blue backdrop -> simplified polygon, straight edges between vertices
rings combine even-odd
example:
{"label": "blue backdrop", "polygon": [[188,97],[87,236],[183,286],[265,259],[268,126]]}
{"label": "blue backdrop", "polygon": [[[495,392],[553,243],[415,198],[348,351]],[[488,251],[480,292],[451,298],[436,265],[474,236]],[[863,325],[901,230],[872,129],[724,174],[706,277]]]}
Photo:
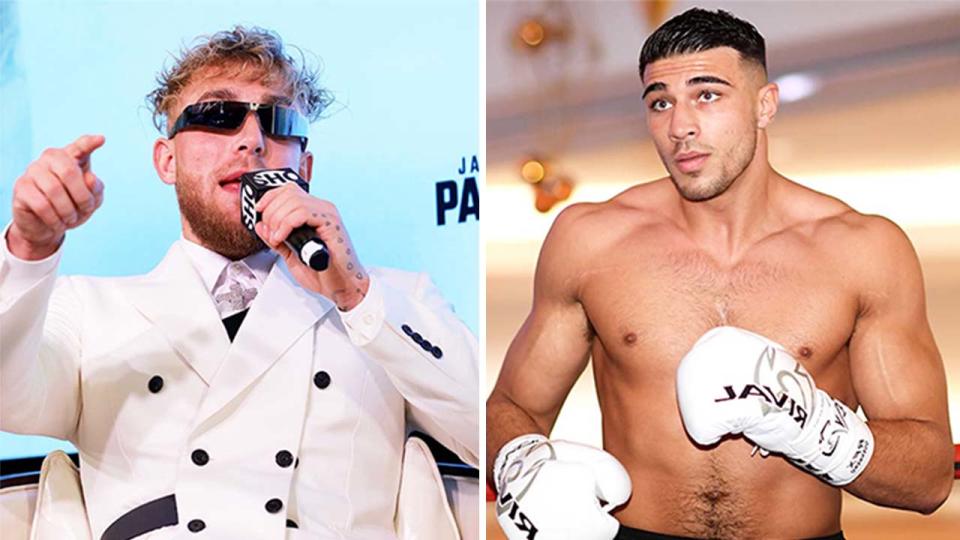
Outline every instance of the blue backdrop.
{"label": "blue backdrop", "polygon": [[[0,223],[10,221],[11,187],[26,167],[46,147],[62,147],[83,133],[103,133],[107,143],[93,155],[93,168],[105,185],[105,203],[87,224],[67,234],[60,273],[124,276],[152,269],[180,233],[174,188],[161,183],[152,167],[151,148],[158,135],[144,101],[161,66],[172,64],[172,55],[197,37],[239,24],[264,26],[323,61],[322,83],[337,96],[327,118],[312,125],[309,145],[316,158],[311,192],[338,205],[364,265],[384,265],[429,272],[465,322],[478,333],[478,218],[470,212],[461,223],[456,207],[447,212],[444,226],[438,225],[438,182],[443,186],[442,206],[463,202],[463,189],[471,184],[470,161],[478,153],[478,7],[476,1],[450,0],[304,2],[50,1],[0,2]],[[41,454],[54,447],[70,447],[47,439],[0,434],[0,458]],[[460,172],[463,157],[468,170]],[[468,205],[479,202],[467,196]]]}

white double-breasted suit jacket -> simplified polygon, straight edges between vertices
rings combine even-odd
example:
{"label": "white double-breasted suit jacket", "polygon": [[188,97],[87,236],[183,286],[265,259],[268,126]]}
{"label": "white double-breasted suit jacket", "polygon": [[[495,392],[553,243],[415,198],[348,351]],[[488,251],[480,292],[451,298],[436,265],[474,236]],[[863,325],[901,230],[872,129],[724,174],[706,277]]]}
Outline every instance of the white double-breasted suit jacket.
{"label": "white double-breasted suit jacket", "polygon": [[79,451],[84,496],[93,538],[317,538],[394,539],[393,525],[404,441],[411,424],[427,432],[472,465],[479,463],[477,340],[453,312],[426,275],[387,269],[370,269],[371,289],[359,306],[344,315],[326,298],[299,287],[281,260],[274,264],[232,344],[211,298],[179,242],[174,244],[158,267],[147,275],[123,278],[57,277],[54,269],[37,278],[4,255],[0,277],[0,430],[70,440]]}

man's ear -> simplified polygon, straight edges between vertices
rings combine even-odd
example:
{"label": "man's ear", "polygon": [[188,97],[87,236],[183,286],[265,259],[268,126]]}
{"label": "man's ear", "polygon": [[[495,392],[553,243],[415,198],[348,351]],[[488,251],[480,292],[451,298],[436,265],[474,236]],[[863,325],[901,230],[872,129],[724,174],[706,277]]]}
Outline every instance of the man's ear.
{"label": "man's ear", "polygon": [[176,183],[176,171],[175,142],[171,139],[161,137],[155,141],[153,149],[153,163],[159,177],[165,184],[172,185]]}
{"label": "man's ear", "polygon": [[310,182],[312,175],[313,157],[312,153],[308,151],[304,151],[301,155],[299,165],[299,174],[305,181]]}
{"label": "man's ear", "polygon": [[779,102],[779,89],[776,83],[769,83],[760,88],[758,95],[758,101],[759,105],[757,123],[758,129],[764,129],[771,124],[778,110]]}

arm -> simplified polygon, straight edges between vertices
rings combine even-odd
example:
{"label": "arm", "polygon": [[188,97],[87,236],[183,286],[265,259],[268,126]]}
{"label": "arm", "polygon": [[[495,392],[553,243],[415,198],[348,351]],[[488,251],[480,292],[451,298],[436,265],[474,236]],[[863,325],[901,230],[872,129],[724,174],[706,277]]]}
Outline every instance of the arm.
{"label": "arm", "polygon": [[948,415],[944,368],[927,320],[923,285],[920,266],[908,239],[893,223],[873,217],[866,244],[879,248],[861,259],[877,262],[864,269],[861,309],[849,347],[853,386],[875,438],[875,452],[861,476],[847,487],[848,491],[873,503],[918,511],[927,514],[937,509],[947,498],[953,482],[953,455]]}
{"label": "arm", "polygon": [[509,348],[496,384],[487,402],[487,475],[498,494],[493,511],[501,528],[509,540],[526,540],[534,537],[609,540],[616,536],[620,524],[609,513],[627,501],[631,492],[631,481],[623,465],[613,456],[601,449],[568,441],[547,439],[567,395],[587,364],[594,335],[586,312],[580,301],[581,285],[596,259],[590,251],[595,250],[602,231],[591,230],[591,225],[602,227],[591,210],[595,205],[574,205],[564,210],[556,220],[544,243],[537,266],[532,310]]}
{"label": "arm", "polygon": [[[478,348],[476,339],[425,274],[413,275],[399,271],[377,270],[368,273],[362,265],[338,210],[332,202],[316,198],[291,183],[266,193],[257,204],[257,210],[262,212],[262,220],[256,224],[256,231],[267,245],[279,253],[300,285],[331,300],[336,304],[350,340],[381,366],[406,402],[410,420],[470,464],[479,465],[479,405],[476,398],[479,385]],[[283,243],[283,239],[299,226],[310,226],[326,244],[330,258],[328,268],[321,273],[309,268]]]}
{"label": "arm", "polygon": [[105,142],[103,136],[85,135],[61,149],[46,149],[14,184],[12,210],[13,220],[0,239],[0,387],[0,429],[13,432],[45,435],[74,441],[80,414],[80,340],[77,325],[82,319],[78,301],[67,280],[56,280],[56,271],[60,247],[67,231],[85,223],[101,204],[103,199],[103,184],[90,169],[90,155]]}
{"label": "arm", "polygon": [[78,310],[67,283],[55,280],[60,251],[40,261],[26,261],[18,258],[7,249],[6,233],[0,246],[0,430],[17,433],[43,435],[73,441],[79,417],[80,405],[79,363],[80,343],[73,322],[78,321]]}
{"label": "arm", "polygon": [[566,209],[558,216],[542,248],[535,276],[533,306],[531,312],[507,351],[497,382],[487,402],[487,475],[492,475],[493,464],[501,446],[520,435],[535,433],[546,435],[551,431],[564,400],[588,362],[592,335],[586,314],[578,299],[579,268],[577,254],[581,246],[575,239],[576,223],[588,207],[575,205]]}
{"label": "arm", "polygon": [[[479,462],[479,408],[476,397],[479,386],[478,348],[475,337],[460,320],[426,274],[418,274],[412,291],[387,278],[386,271],[373,270],[370,277],[370,286],[362,302],[348,312],[340,313],[351,340],[379,363],[407,402],[410,419],[466,462],[476,466]],[[415,332],[423,344],[418,344],[412,336]]]}

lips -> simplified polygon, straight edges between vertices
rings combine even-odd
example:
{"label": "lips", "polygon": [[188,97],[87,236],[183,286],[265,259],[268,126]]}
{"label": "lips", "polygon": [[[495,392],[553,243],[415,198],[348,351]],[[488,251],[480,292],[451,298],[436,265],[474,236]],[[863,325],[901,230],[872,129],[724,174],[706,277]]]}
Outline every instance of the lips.
{"label": "lips", "polygon": [[221,186],[232,183],[239,183],[241,177],[245,172],[245,170],[238,170],[230,173],[222,179],[219,182]]}
{"label": "lips", "polygon": [[711,154],[703,153],[689,152],[687,153],[678,154],[675,158],[676,166],[684,173],[689,173],[700,169]]}
{"label": "lips", "polygon": [[224,182],[220,184],[220,188],[228,192],[234,193],[238,193],[240,189],[240,181],[232,181],[230,182]]}
{"label": "lips", "polygon": [[223,189],[230,192],[238,192],[240,188],[240,178],[248,169],[243,169],[241,170],[235,170],[229,173],[219,181],[219,186]]}

